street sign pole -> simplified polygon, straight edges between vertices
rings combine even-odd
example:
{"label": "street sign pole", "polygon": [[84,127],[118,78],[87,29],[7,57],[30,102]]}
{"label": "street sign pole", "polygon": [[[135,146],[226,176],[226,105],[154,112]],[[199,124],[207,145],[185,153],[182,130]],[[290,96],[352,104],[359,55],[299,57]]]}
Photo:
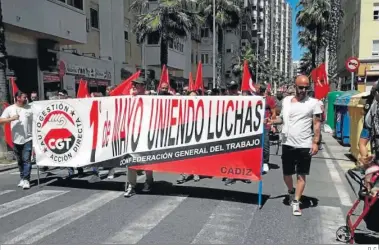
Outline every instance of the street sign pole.
{"label": "street sign pole", "polygon": [[351,57],[347,59],[345,63],[346,68],[351,74],[351,90],[354,90],[355,84],[355,71],[359,70],[360,62],[358,58],[354,57]]}

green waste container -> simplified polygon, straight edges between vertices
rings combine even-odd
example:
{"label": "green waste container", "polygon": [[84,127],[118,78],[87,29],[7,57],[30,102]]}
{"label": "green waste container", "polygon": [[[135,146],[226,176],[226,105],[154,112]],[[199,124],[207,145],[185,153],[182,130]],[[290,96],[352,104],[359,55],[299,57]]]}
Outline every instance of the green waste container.
{"label": "green waste container", "polygon": [[326,109],[327,120],[326,123],[327,124],[333,129],[335,128],[335,113],[334,104],[337,98],[343,94],[345,93],[341,91],[334,91],[327,94],[327,104],[325,105]]}

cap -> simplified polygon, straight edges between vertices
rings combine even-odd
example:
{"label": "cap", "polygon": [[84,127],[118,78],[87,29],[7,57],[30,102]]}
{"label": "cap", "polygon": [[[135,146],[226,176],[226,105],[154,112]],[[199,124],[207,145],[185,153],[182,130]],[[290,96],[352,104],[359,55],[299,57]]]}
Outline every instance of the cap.
{"label": "cap", "polygon": [[134,80],[132,80],[132,83],[141,84],[145,84],[145,80],[142,78],[140,77]]}

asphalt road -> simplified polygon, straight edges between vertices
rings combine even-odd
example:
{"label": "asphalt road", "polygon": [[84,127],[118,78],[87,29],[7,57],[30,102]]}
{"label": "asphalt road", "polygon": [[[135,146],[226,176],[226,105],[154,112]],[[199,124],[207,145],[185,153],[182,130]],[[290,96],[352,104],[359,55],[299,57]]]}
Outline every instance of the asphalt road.
{"label": "asphalt road", "polygon": [[[343,172],[336,161],[327,158],[333,158],[333,154],[328,150],[323,150],[313,160],[311,174],[308,180],[303,207],[303,216],[299,217],[292,216],[290,207],[285,204],[284,197],[286,191],[282,179],[280,164],[280,151],[278,157],[272,148],[271,163],[278,164],[264,178],[264,193],[265,203],[260,211],[257,206],[257,183],[248,184],[238,183],[230,187],[225,187],[220,179],[203,179],[197,183],[190,181],[182,185],[176,185],[177,175],[156,173],[154,191],[150,194],[140,194],[128,199],[123,197],[123,182],[126,177],[123,173],[113,180],[106,179],[98,183],[87,183],[90,176],[80,179],[66,180],[62,178],[67,174],[67,170],[54,169],[48,174],[41,174],[43,184],[39,187],[34,186],[28,191],[17,188],[18,174],[16,170],[0,172],[0,244],[189,244],[341,244],[335,241],[335,233],[338,227],[344,225],[345,215],[355,198],[344,177]],[[361,235],[357,238],[359,243],[372,243],[372,239]],[[141,177],[138,181],[143,182],[145,177]],[[36,178],[34,169],[32,179]]]}

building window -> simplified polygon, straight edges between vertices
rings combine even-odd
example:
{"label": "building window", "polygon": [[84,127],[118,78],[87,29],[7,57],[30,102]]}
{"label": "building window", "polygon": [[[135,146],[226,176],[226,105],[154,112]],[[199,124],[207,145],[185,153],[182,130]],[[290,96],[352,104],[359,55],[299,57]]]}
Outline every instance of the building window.
{"label": "building window", "polygon": [[98,10],[91,8],[90,9],[90,15],[91,27],[94,28],[99,29],[99,15]]}
{"label": "building window", "polygon": [[129,41],[129,30],[127,25],[125,25],[124,32],[124,39],[125,41]]}
{"label": "building window", "polygon": [[379,3],[374,3],[373,10],[373,19],[377,21],[379,21]]}
{"label": "building window", "polygon": [[210,29],[208,28],[202,28],[201,31],[201,37],[204,38],[209,38],[210,36]]}
{"label": "building window", "polygon": [[194,55],[192,51],[191,56],[191,64],[195,63],[194,62]]}
{"label": "building window", "polygon": [[204,65],[207,64],[209,64],[209,55],[207,54],[201,54],[201,60]]}
{"label": "building window", "polygon": [[129,35],[127,30],[125,30],[124,33],[124,37],[125,41],[128,41],[129,39]]}
{"label": "building window", "polygon": [[154,45],[159,44],[160,39],[159,34],[158,32],[153,32],[155,33],[148,34],[147,39],[147,44]]}
{"label": "building window", "polygon": [[78,9],[83,10],[83,5],[84,7],[83,0],[66,0],[66,3],[71,6]]}
{"label": "building window", "polygon": [[372,54],[374,56],[379,56],[379,40],[375,40],[373,41]]}

